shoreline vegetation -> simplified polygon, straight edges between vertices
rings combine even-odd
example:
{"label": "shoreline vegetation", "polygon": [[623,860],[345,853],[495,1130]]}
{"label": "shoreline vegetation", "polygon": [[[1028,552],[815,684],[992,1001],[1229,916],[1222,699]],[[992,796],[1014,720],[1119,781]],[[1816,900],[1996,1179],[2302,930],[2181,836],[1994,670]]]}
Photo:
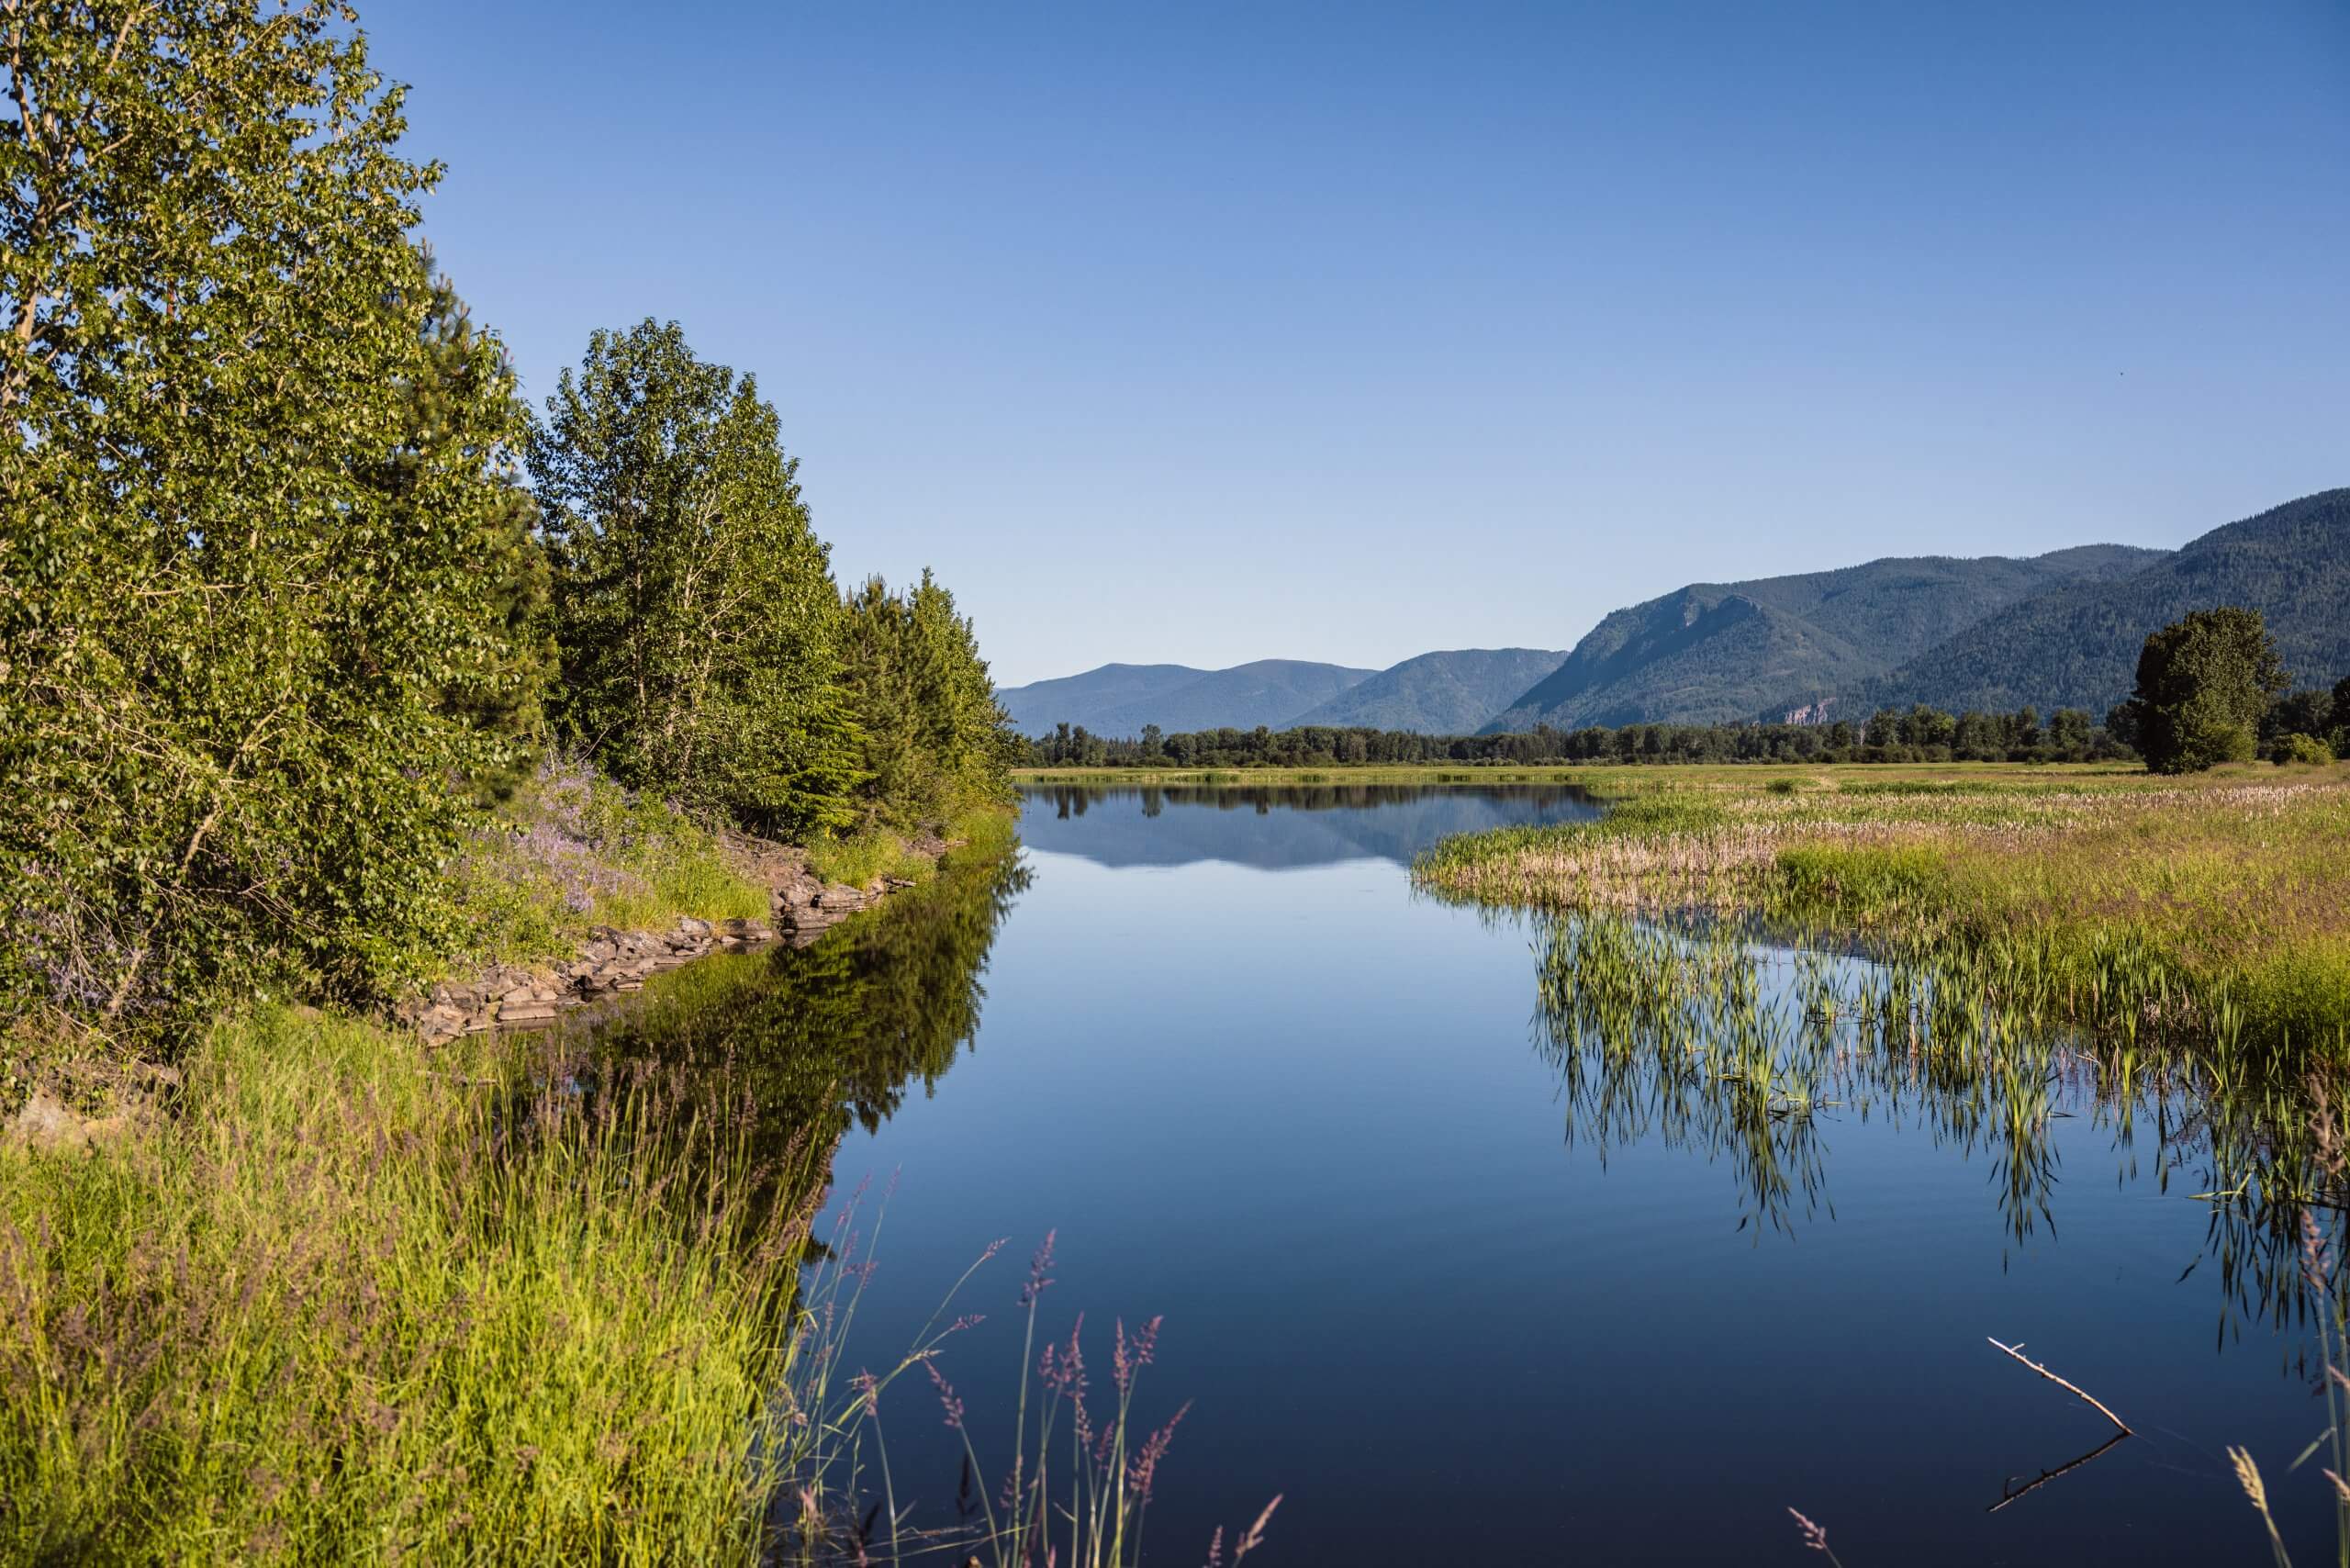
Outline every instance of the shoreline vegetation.
{"label": "shoreline vegetation", "polygon": [[1726,915],[1811,943],[1850,944],[1924,970],[2037,1025],[2189,1045],[2209,1062],[2305,1069],[2350,1061],[2350,767],[2236,765],[2181,779],[2095,768],[1989,767],[1684,769],[1579,780],[1612,801],[1599,822],[1473,834],[1438,845],[1414,865],[1418,887],[1465,902],[1559,914]]}
{"label": "shoreline vegetation", "polygon": [[[122,1136],[99,1148],[0,1148],[0,1555],[28,1562],[371,1561],[385,1555],[461,1558],[494,1540],[499,1560],[757,1562],[776,1534],[767,1516],[794,1456],[763,1445],[764,1412],[780,1389],[806,1384],[800,1276],[836,1131],[811,1115],[767,1119],[750,1112],[746,1072],[721,1060],[595,1059],[566,1032],[494,1028],[437,1042],[410,1027],[277,1002],[229,1011],[191,1046]],[[1008,812],[943,858],[992,875],[1011,846]]]}
{"label": "shoreline vegetation", "polygon": [[712,831],[663,804],[634,800],[589,770],[550,763],[482,830],[457,873],[460,902],[470,925],[464,958],[427,991],[393,1010],[431,1041],[499,1025],[537,1025],[602,996],[638,990],[647,976],[716,952],[751,950],[779,940],[804,945],[839,921],[929,879],[946,853],[976,844],[982,853],[1005,853],[1014,838],[1011,808],[990,802],[908,833],[879,827],[806,846],[780,844],[725,827]]}
{"label": "shoreline vegetation", "polygon": [[[607,1028],[493,1029],[432,1044],[412,1029],[273,1002],[224,1014],[189,1048],[135,1134],[94,1149],[0,1153],[0,1557],[97,1562],[464,1561],[840,1564],[952,1555],[1013,1568],[1045,1546],[1088,1568],[1134,1568],[1147,1506],[1183,1411],[1147,1426],[1133,1400],[1160,1325],[1116,1326],[1106,1399],[1091,1415],[1080,1331],[1039,1321],[1054,1241],[1047,1234],[1019,1294],[1033,1385],[979,1438],[941,1364],[949,1344],[981,1320],[954,1302],[1002,1245],[990,1245],[895,1363],[856,1373],[846,1339],[873,1269],[859,1187],[818,1236],[837,1139],[944,1072],[976,1029],[985,952],[1026,875],[1002,811],[901,899],[859,912],[814,942],[711,958],[682,969]],[[917,1372],[984,1474],[1008,1436],[1013,1466],[1005,1511],[944,1517],[897,1501],[911,1477],[890,1473],[881,1395]],[[1221,1542],[1232,1562],[1259,1548],[1279,1497]],[[1084,1435],[1069,1469],[1055,1419]]]}
{"label": "shoreline vegetation", "polygon": [[[800,1219],[752,1200],[761,1186],[740,1128],[677,1115],[678,1085],[650,1075],[593,1097],[581,1095],[545,1036],[497,1032],[429,1048],[414,1032],[271,1002],[218,1021],[184,1058],[183,1081],[143,1135],[87,1158],[13,1154],[0,1197],[0,1361],[7,1391],[0,1433],[0,1553],[13,1560],[115,1562],[469,1561],[488,1541],[501,1561],[755,1561],[763,1473],[748,1452],[755,1414],[788,1370],[787,1313],[800,1253]],[[824,1150],[801,1147],[792,1178],[805,1183]]]}
{"label": "shoreline vegetation", "polygon": [[[14,146],[14,329],[0,344],[0,1557],[11,1562],[759,1562],[784,1470],[758,1445],[808,1326],[796,1313],[834,1122],[770,1126],[722,1061],[592,1061],[578,1029],[531,1031],[583,986],[617,991],[729,936],[820,930],[887,892],[962,880],[930,868],[952,837],[990,865],[1013,848],[1010,736],[972,624],[939,581],[839,583],[756,379],[703,357],[657,318],[595,334],[540,410],[421,241],[420,204],[442,174],[404,148],[403,89],[382,77],[349,5],[235,0],[226,6],[48,9],[7,23],[14,97],[42,111]],[[834,1103],[826,1058],[789,1104]],[[795,947],[729,962],[739,986]]]}

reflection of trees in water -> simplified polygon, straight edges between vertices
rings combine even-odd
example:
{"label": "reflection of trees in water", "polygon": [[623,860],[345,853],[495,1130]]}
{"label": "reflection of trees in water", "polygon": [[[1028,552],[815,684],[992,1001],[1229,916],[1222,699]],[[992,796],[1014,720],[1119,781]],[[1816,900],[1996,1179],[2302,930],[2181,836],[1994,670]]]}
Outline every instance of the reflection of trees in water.
{"label": "reflection of trees in water", "polygon": [[951,857],[934,879],[836,926],[804,948],[780,947],[736,958],[705,959],[664,978],[641,1003],[600,1029],[593,1048],[607,1064],[654,1062],[699,1086],[699,1110],[751,1125],[755,1148],[770,1150],[813,1138],[828,1145],[855,1121],[871,1130],[894,1113],[916,1079],[930,1091],[977,1032],[985,991],[979,977],[1003,917],[1029,882],[1029,872],[1013,857],[963,863]]}
{"label": "reflection of trees in water", "polygon": [[1554,785],[1472,784],[1285,783],[1169,785],[1147,782],[1138,785],[1035,787],[1024,790],[1024,821],[1032,848],[1073,854],[1105,866],[1173,866],[1210,859],[1284,870],[1371,857],[1403,863],[1448,836],[1514,825],[1594,817],[1599,809],[1575,790]]}
{"label": "reflection of trees in water", "polygon": [[[1264,815],[1275,807],[1304,811],[1361,810],[1459,795],[1462,785],[1387,783],[1248,785],[1202,784],[1193,785],[1032,786],[1027,795],[1051,801],[1056,818],[1083,817],[1090,806],[1125,801],[1138,801],[1145,817],[1157,817],[1167,804],[1207,806],[1228,811],[1247,809]],[[1499,780],[1482,780],[1469,786],[1508,790],[1511,798],[1541,808],[1589,803],[1592,797],[1578,786],[1513,784]]]}
{"label": "reflection of trees in water", "polygon": [[1734,925],[1582,915],[1547,922],[1538,966],[1538,1041],[1561,1078],[1568,1142],[1609,1150],[1649,1138],[1728,1164],[1738,1181],[1741,1228],[1788,1230],[1831,1209],[1828,1136],[1836,1121],[1856,1118],[1919,1127],[1942,1146],[1996,1162],[1993,1192],[2013,1246],[2054,1230],[2059,1163],[2052,1135],[2056,1120],[2082,1118],[2109,1132],[2122,1180],[2138,1180],[2144,1157],[2161,1193],[2209,1207],[2207,1247],[2180,1278],[2212,1264],[2221,1286],[2220,1337],[2236,1336],[2247,1322],[2297,1323],[2315,1307],[2300,1267],[2300,1215],[2312,1207],[2337,1231],[2343,1185],[2317,1144],[2326,1117],[2342,1136],[2344,1107],[2276,1082],[2220,1084],[2186,1057],[2148,1049],[2096,1047],[2019,1025],[1980,992],[1916,966],[1876,966],[1841,954],[1759,947]]}

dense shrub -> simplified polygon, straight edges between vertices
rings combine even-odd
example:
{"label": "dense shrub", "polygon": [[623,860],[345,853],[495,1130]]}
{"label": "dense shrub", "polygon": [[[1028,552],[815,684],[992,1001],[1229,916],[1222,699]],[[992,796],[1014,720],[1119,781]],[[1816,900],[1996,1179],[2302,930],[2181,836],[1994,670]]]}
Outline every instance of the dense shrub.
{"label": "dense shrub", "polygon": [[529,506],[507,473],[520,416],[498,344],[473,330],[411,239],[418,200],[438,173],[399,156],[400,94],[385,90],[335,5],[169,0],[134,10],[59,6],[9,24],[10,73],[17,100],[44,106],[40,131],[0,137],[11,201],[0,207],[0,294],[20,306],[0,357],[0,1009],[169,1023],[225,987],[283,980],[337,994],[364,993],[416,969],[446,924],[440,869],[469,815],[469,786],[511,771],[532,721],[538,662]]}

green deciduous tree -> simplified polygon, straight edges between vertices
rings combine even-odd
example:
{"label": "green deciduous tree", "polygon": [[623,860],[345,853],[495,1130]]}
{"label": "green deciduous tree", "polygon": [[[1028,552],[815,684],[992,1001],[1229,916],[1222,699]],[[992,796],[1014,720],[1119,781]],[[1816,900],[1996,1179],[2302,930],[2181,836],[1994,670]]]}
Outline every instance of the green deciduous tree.
{"label": "green deciduous tree", "polygon": [[158,0],[140,6],[56,1],[0,8],[6,105],[0,112],[0,1006],[164,1019],[225,984],[272,980],[364,992],[411,969],[442,929],[442,865],[469,817],[471,787],[510,767],[531,727],[537,672],[527,508],[506,470],[520,416],[499,346],[474,331],[410,237],[436,169],[400,157],[400,93],[384,88],[342,7],[312,0]]}
{"label": "green deciduous tree", "polygon": [[677,326],[647,320],[624,332],[597,331],[577,371],[565,371],[529,449],[552,566],[552,597],[562,677],[554,702],[559,731],[617,778],[775,832],[802,833],[844,823],[856,777],[856,738],[840,685],[842,612],[825,544],[815,536],[771,405],[760,399],[753,378],[697,358]]}
{"label": "green deciduous tree", "polygon": [[2135,692],[2116,712],[2117,729],[2136,746],[2153,772],[2174,774],[2203,770],[2221,762],[2250,759],[2255,753],[2259,724],[2274,696],[2286,687],[2286,676],[2259,611],[2232,607],[2193,612],[2148,636],[2138,662]]}
{"label": "green deciduous tree", "polygon": [[2094,732],[2094,719],[2088,711],[2077,709],[2060,709],[2050,716],[2048,734],[2050,746],[2062,756],[2077,757],[2087,754]]}
{"label": "green deciduous tree", "polygon": [[969,621],[957,613],[952,596],[926,569],[915,589],[894,594],[880,577],[870,578],[846,602],[849,628],[848,680],[856,719],[864,738],[863,766],[869,778],[867,796],[868,814],[910,822],[936,817],[1004,794],[1004,767],[1019,743],[1009,730]]}

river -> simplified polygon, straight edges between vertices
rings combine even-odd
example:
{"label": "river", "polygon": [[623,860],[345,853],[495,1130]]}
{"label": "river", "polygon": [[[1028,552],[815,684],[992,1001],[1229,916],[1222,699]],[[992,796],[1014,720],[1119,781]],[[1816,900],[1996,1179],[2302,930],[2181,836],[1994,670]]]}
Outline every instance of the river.
{"label": "river", "polygon": [[[1547,929],[1416,895],[1408,857],[1451,831],[1592,815],[1571,790],[1466,787],[1031,790],[1018,870],[961,874],[756,970],[774,1004],[729,1025],[741,1049],[850,1061],[838,1191],[871,1177],[862,1225],[887,1209],[851,1358],[886,1365],[985,1243],[1010,1238],[957,1306],[988,1316],[943,1356],[984,1456],[1008,1445],[1028,1250],[1058,1233],[1042,1332],[1061,1335],[1082,1308],[1104,1385],[1111,1322],[1166,1317],[1139,1413],[1158,1420],[1189,1399],[1150,1511],[1151,1562],[1197,1564],[1213,1526],[1244,1524],[1280,1492],[1266,1563],[1813,1562],[1787,1509],[1818,1520],[1845,1565],[2259,1562],[2266,1545],[2221,1450],[2243,1443],[2261,1461],[2286,1538],[2306,1562],[2333,1549],[2322,1456],[2287,1471],[2326,1418],[2311,1394],[2291,1242],[2200,1198],[2212,1141],[2191,1102],[2157,1087],[2117,1096],[2059,1051],[2017,1121],[2014,1093],[1934,1071],[1838,1070],[1836,1094],[1794,1111],[1626,1063],[1563,1025],[1543,980]],[[890,1392],[891,1455],[901,1501],[951,1512],[960,1446],[918,1379]],[[1996,1337],[2110,1405],[2136,1431],[2123,1441],[2094,1409],[1993,1348]],[[1755,974],[1777,995],[1797,983],[1786,955],[1765,955]]]}

